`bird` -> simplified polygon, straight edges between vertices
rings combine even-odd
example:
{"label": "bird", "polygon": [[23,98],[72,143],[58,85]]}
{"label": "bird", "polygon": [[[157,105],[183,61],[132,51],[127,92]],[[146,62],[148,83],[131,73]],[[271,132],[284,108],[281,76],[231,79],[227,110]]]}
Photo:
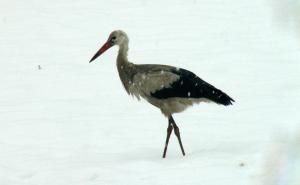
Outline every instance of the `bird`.
{"label": "bird", "polygon": [[167,150],[170,137],[173,129],[178,141],[182,153],[185,157],[185,153],[181,138],[180,131],[173,117],[173,113],[179,113],[196,103],[211,102],[226,106],[233,104],[234,100],[224,92],[203,80],[193,73],[185,69],[167,65],[151,64],[134,64],[128,60],[129,38],[125,32],[121,30],[116,30],[111,32],[107,40],[104,44],[94,55],[90,60],[90,63],[110,48],[114,46],[119,46],[119,48],[116,63],[119,76],[122,83],[127,93],[135,97],[139,100],[142,98],[151,104],[160,109],[162,113],[168,120],[167,135],[163,152],[163,158],[166,157]]}

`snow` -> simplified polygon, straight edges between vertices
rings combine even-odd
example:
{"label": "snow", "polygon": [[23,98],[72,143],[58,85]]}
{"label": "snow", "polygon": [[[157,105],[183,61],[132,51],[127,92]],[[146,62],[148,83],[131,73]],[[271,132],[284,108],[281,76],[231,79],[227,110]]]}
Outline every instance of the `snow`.
{"label": "snow", "polygon": [[[198,184],[213,185],[230,185],[234,184],[253,185],[261,184],[268,175],[265,164],[271,151],[270,143],[278,142],[275,138],[282,133],[289,135],[299,128],[300,91],[299,58],[300,50],[299,25],[293,19],[287,24],[278,17],[284,16],[273,0],[233,1],[207,0],[125,1],[120,0],[102,1],[69,1],[38,1],[34,0],[22,1],[0,1],[1,12],[0,25],[0,56],[1,60],[0,75],[1,90],[0,95],[0,185],[7,185],[87,185],[102,184],[117,185],[121,184],[194,185]],[[183,113],[174,115],[175,120],[180,128],[182,140],[186,151],[186,157],[182,156],[176,138],[172,134],[166,159],[161,159],[166,135],[167,120],[158,109],[147,103],[130,98],[124,90],[117,74],[115,63],[117,48],[112,48],[89,65],[89,60],[114,29],[122,29],[130,36],[129,60],[136,63],[160,63],[189,69],[206,81],[230,95],[236,102],[233,106],[225,107],[212,104],[201,104],[189,109]],[[299,16],[294,13],[288,16]]]}

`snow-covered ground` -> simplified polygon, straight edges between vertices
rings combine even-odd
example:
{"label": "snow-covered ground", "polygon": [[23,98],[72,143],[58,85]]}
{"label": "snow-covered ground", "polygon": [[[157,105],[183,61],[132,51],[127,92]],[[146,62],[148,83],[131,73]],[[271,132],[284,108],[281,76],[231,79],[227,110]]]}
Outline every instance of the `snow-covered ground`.
{"label": "snow-covered ground", "polygon": [[[300,73],[300,38],[297,24],[285,21],[299,20],[299,18],[279,18],[287,15],[281,9],[280,3],[269,0],[236,1],[210,0],[173,0],[159,1],[145,0],[75,1],[1,0],[0,5],[0,87],[0,185],[133,185],[137,184],[174,185],[260,185],[268,175],[266,162],[274,143],[288,141],[277,137],[289,136],[300,129]],[[87,63],[97,49],[104,43],[110,32],[116,29],[121,29],[127,32],[130,38],[129,60],[136,63],[159,63],[173,65],[191,70],[210,83],[223,90],[236,100],[235,106],[225,107],[209,104],[202,104],[189,109],[185,112],[174,116],[180,128],[187,155],[182,157],[176,138],[171,137],[167,158],[161,159],[166,133],[167,121],[160,111],[144,101],[139,102],[129,97],[123,89],[115,65],[117,48],[111,49],[93,63]],[[300,15],[296,13],[288,16]]]}

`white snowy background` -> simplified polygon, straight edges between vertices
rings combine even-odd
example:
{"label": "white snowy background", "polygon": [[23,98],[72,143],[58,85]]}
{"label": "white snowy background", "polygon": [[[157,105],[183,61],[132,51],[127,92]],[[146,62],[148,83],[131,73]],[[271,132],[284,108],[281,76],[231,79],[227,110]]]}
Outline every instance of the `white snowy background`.
{"label": "white snowy background", "polygon": [[[268,156],[277,156],[272,152],[272,145],[286,143],[300,128],[300,71],[300,2],[296,0],[255,0],[249,1],[229,0],[168,0],[164,1],[140,0],[78,1],[0,0],[0,181],[0,185],[141,185],[252,185],[263,184],[270,175],[266,172],[273,166],[268,164]],[[213,104],[202,104],[189,109],[185,112],[174,116],[181,130],[182,138],[187,155],[183,158],[175,136],[171,137],[167,158],[161,159],[166,135],[167,120],[158,109],[143,101],[139,102],[128,96],[124,90],[117,74],[115,63],[117,48],[112,48],[90,65],[88,61],[106,40],[110,32],[116,29],[121,29],[127,32],[130,38],[129,60],[135,63],[158,63],[172,65],[191,70],[203,79],[226,92],[237,101],[234,106],[224,107]]]}

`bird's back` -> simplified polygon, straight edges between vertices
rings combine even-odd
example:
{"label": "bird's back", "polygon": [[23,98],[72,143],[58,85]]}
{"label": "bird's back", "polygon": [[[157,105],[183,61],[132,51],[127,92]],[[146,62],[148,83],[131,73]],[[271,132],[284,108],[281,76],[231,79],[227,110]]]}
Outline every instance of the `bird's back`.
{"label": "bird's back", "polygon": [[177,69],[176,68],[171,70],[172,72],[173,73],[179,76],[179,79],[171,84],[171,86],[167,88],[163,88],[151,94],[152,96],[157,98],[159,99],[163,99],[175,97],[184,98],[205,98],[210,100],[218,104],[226,105],[230,105],[231,103],[235,101],[231,98],[225,93],[206,82],[193,73],[187,70],[181,68]]}
{"label": "bird's back", "polygon": [[145,93],[148,93],[151,97],[162,100],[170,98],[192,98],[196,99],[203,98],[210,100],[218,104],[226,105],[230,105],[235,101],[225,93],[206,82],[193,73],[187,70],[170,66],[164,65],[136,65],[138,73],[135,77],[139,76],[136,80],[142,88],[141,90]]}

